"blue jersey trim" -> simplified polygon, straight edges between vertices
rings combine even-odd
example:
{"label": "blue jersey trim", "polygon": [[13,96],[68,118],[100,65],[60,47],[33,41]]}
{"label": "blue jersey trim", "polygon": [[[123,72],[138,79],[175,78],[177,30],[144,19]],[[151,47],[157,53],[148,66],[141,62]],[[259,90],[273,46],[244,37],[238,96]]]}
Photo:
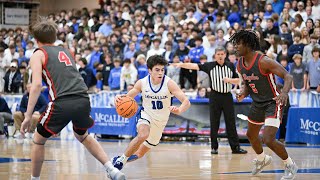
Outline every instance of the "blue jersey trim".
{"label": "blue jersey trim", "polygon": [[151,81],[150,74],[148,78],[150,88],[154,93],[158,93],[161,89],[164,83],[165,77],[165,75],[163,78],[159,89],[156,91],[152,88],[151,83]]}

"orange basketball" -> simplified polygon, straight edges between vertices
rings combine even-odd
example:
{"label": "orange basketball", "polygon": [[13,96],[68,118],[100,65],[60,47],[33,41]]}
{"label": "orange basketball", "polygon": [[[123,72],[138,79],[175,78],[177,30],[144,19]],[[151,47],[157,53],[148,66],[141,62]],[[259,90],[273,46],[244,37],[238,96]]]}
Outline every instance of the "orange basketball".
{"label": "orange basketball", "polygon": [[122,96],[121,101],[116,102],[115,104],[116,106],[116,110],[119,115],[125,118],[130,118],[134,115],[135,115],[138,109],[138,105],[134,99],[128,96]]}

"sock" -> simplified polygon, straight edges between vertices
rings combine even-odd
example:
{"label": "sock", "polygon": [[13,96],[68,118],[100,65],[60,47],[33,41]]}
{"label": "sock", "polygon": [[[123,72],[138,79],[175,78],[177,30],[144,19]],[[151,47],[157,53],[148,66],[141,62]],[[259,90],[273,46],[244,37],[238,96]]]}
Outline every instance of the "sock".
{"label": "sock", "polygon": [[126,164],[127,161],[129,157],[125,156],[125,154],[124,154],[118,159],[124,164]]}
{"label": "sock", "polygon": [[264,152],[262,152],[262,153],[257,155],[257,160],[259,161],[263,161],[265,159],[265,155],[266,156]]}
{"label": "sock", "polygon": [[31,180],[40,180],[40,177],[33,177],[31,174]]}
{"label": "sock", "polygon": [[112,163],[110,162],[112,161],[109,161],[103,165],[105,168],[107,172],[108,172],[112,171],[114,167]]}
{"label": "sock", "polygon": [[285,165],[289,165],[293,164],[293,162],[291,158],[289,157],[285,160],[283,160],[283,161]]}

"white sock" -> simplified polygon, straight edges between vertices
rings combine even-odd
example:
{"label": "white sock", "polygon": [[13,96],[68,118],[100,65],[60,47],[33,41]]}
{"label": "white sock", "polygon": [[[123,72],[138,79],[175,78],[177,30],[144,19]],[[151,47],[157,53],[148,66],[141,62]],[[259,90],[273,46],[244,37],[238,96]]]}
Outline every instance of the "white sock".
{"label": "white sock", "polygon": [[103,165],[105,168],[107,172],[109,172],[113,170],[114,168],[113,163],[112,165],[111,161],[109,161]]}
{"label": "white sock", "polygon": [[284,164],[287,165],[293,164],[293,162],[291,158],[289,157],[285,160],[283,160]]}
{"label": "white sock", "polygon": [[265,159],[265,155],[266,156],[264,152],[262,152],[262,153],[257,155],[257,160],[259,161],[263,161]]}
{"label": "white sock", "polygon": [[40,180],[40,177],[33,177],[31,174],[31,180]]}
{"label": "white sock", "polygon": [[120,157],[120,161],[124,164],[126,164],[127,161],[129,157],[125,156],[125,154],[124,154]]}

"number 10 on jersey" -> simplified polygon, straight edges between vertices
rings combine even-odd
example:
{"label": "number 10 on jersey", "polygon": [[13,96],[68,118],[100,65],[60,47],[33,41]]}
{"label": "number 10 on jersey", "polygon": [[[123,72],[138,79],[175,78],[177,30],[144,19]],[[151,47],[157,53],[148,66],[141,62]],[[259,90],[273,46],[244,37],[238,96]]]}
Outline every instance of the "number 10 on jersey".
{"label": "number 10 on jersey", "polygon": [[163,109],[163,105],[162,101],[151,101],[152,103],[152,109],[156,110],[157,109],[158,110]]}

